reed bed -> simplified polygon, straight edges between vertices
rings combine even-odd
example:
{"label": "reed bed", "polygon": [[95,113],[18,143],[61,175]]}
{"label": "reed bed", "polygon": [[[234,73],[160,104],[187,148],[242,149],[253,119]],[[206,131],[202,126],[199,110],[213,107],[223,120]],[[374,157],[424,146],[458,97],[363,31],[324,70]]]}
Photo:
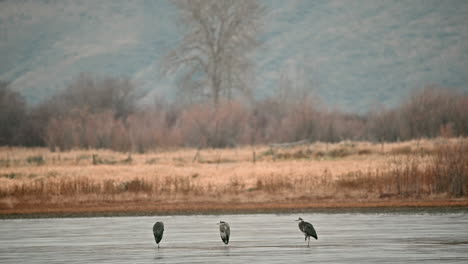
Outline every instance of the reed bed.
{"label": "reed bed", "polygon": [[251,146],[229,149],[164,149],[144,154],[122,153],[105,150],[75,150],[67,152],[51,152],[47,149],[9,148],[0,148],[0,210],[19,207],[25,204],[48,207],[58,205],[118,203],[124,201],[137,201],[142,203],[173,202],[235,202],[242,203],[255,202],[312,201],[335,200],[372,201],[390,199],[426,199],[468,196],[468,140],[461,138],[412,141],[388,144],[374,144],[367,142],[342,142],[333,144],[317,143],[289,148],[277,148],[270,146]]}

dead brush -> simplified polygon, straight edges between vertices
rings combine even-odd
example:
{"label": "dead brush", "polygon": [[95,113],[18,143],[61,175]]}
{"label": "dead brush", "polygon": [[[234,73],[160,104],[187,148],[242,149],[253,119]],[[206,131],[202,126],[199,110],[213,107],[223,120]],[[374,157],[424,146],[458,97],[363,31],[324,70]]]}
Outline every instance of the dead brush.
{"label": "dead brush", "polygon": [[[92,153],[98,153],[100,157],[111,157],[115,160],[122,161],[126,156],[101,150],[93,150],[67,153],[63,153],[57,164],[51,161],[54,154],[42,151],[32,152],[20,149],[12,156],[5,155],[11,160],[16,159],[22,162],[16,166],[0,167],[0,198],[4,201],[15,199],[41,205],[45,207],[66,201],[102,203],[145,199],[149,201],[162,200],[169,201],[187,201],[196,200],[215,201],[234,197],[251,201],[269,201],[285,199],[329,199],[366,198],[379,199],[390,198],[431,199],[431,195],[438,198],[468,197],[468,142],[464,140],[447,140],[438,144],[422,144],[418,147],[412,147],[412,154],[398,155],[380,155],[376,147],[372,148],[368,146],[349,149],[353,154],[343,159],[331,159],[324,148],[311,146],[312,153],[302,149],[293,149],[288,151],[291,155],[290,159],[276,161],[265,157],[251,164],[251,148],[235,150],[202,150],[205,160],[218,160],[222,157],[236,162],[214,164],[192,161],[195,149],[132,156],[133,162],[111,165],[92,166]],[[25,162],[27,157],[40,155],[48,162],[41,166],[33,166]],[[74,161],[78,155],[88,155],[85,164],[78,164]],[[358,154],[359,149],[371,149],[371,155],[364,157]],[[423,155],[416,150],[422,146],[431,150]],[[395,147],[404,147],[408,143],[401,143],[395,146],[389,146],[388,153]],[[348,146],[336,145],[329,150],[351,148]],[[149,159],[157,159],[157,164],[146,164]],[[260,152],[269,149],[266,145]],[[307,160],[303,155],[312,157]],[[319,154],[325,158],[318,159]]]}
{"label": "dead brush", "polygon": [[127,181],[121,182],[119,187],[121,188],[122,192],[141,193],[150,193],[153,191],[153,187],[152,183],[148,182],[143,179],[137,178]]}
{"label": "dead brush", "polygon": [[268,192],[266,193],[273,193],[281,191],[286,191],[290,190],[294,187],[293,184],[287,176],[279,175],[269,175],[271,176],[262,177],[257,179],[256,184],[256,190]]}
{"label": "dead brush", "polygon": [[331,150],[327,153],[329,157],[334,158],[343,158],[349,156],[353,154],[352,150],[347,148],[348,147],[338,147],[340,148],[333,149]]}
{"label": "dead brush", "polygon": [[468,193],[468,143],[462,143],[460,144],[451,144],[437,147],[434,151],[434,155],[430,157],[426,165],[421,161],[421,157],[417,155],[408,155],[403,158],[400,163],[393,165],[389,170],[378,170],[365,172],[361,171],[353,172],[343,176],[335,182],[338,188],[353,190],[362,190],[370,193],[377,192],[382,197],[394,196],[411,197],[418,197],[422,195],[443,194],[454,197],[466,196]]}
{"label": "dead brush", "polygon": [[430,178],[434,181],[434,185],[432,187],[432,191],[436,193],[446,193],[452,196],[457,197],[466,196],[468,193],[468,142],[464,142],[459,144],[452,144],[440,146],[435,150],[435,155],[433,159],[433,163],[429,167],[427,173]]}

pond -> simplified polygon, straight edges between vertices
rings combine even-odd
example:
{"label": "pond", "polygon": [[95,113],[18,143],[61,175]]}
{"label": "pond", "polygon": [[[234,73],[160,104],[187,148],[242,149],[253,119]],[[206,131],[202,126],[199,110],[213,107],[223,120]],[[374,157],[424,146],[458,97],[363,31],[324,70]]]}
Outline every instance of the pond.
{"label": "pond", "polygon": [[[304,263],[308,262],[327,263],[460,263],[468,263],[468,216],[466,212],[449,213],[329,213],[214,215],[111,217],[76,218],[21,219],[0,220],[0,263],[191,263]],[[309,248],[295,221],[299,217],[312,223],[317,231],[318,241],[312,238]],[[152,234],[152,226],[157,221],[163,221],[165,225],[164,237],[158,250]],[[231,228],[230,244],[226,246],[222,243],[217,224],[221,220],[228,222]]]}

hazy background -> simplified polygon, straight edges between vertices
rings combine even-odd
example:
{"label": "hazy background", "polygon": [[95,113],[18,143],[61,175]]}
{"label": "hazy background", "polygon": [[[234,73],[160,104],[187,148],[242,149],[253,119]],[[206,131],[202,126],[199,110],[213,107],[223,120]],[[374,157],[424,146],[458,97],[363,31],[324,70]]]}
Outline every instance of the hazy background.
{"label": "hazy background", "polygon": [[[421,88],[428,84],[468,91],[468,1],[413,0],[409,1],[297,1],[267,0],[262,2],[267,6],[268,14],[265,19],[264,32],[259,38],[265,43],[256,51],[255,58],[257,72],[254,93],[259,97],[276,92],[280,76],[288,76],[299,89],[310,89],[328,105],[342,110],[363,113],[377,105],[395,106],[413,90]],[[163,56],[178,43],[183,33],[177,22],[176,8],[166,0],[152,1],[0,1],[0,80],[11,82],[11,88],[21,93],[29,103],[36,104],[51,96],[58,90],[62,90],[82,72],[89,72],[111,76],[127,76],[148,93],[142,100],[153,100],[155,93],[172,99],[175,93],[173,77],[161,75],[159,67]]]}

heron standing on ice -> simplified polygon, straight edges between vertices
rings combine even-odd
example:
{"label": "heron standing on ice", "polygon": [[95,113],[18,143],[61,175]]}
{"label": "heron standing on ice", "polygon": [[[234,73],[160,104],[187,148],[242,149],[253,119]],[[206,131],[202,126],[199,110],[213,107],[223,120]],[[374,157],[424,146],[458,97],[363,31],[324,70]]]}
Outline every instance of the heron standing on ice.
{"label": "heron standing on ice", "polygon": [[153,231],[154,237],[158,247],[159,249],[159,244],[162,239],[164,230],[164,226],[163,222],[156,222],[153,227]]}
{"label": "heron standing on ice", "polygon": [[216,224],[219,225],[220,235],[223,242],[227,245],[229,243],[230,233],[230,227],[228,223],[223,221],[220,221],[220,222]]}
{"label": "heron standing on ice", "polygon": [[315,239],[319,239],[318,238],[317,234],[312,224],[309,223],[304,221],[303,219],[299,217],[296,221],[300,221],[298,225],[300,230],[304,233],[305,237],[305,240],[308,240],[308,248],[310,245],[310,238],[311,236],[315,238]]}

